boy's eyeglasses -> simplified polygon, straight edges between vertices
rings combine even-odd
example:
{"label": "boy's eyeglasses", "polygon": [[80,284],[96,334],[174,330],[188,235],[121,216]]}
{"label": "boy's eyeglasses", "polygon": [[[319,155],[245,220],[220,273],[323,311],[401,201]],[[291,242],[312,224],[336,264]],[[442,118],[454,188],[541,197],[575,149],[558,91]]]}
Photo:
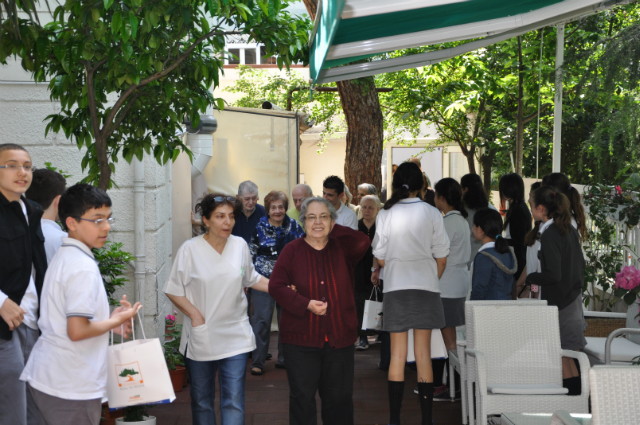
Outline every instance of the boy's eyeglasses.
{"label": "boy's eyeglasses", "polygon": [[7,169],[11,171],[17,171],[22,168],[25,172],[32,172],[38,169],[34,166],[30,165],[24,165],[10,164],[8,165],[0,166],[0,169]]}
{"label": "boy's eyeglasses", "polygon": [[215,202],[224,202],[225,200],[231,202],[235,202],[236,200],[236,198],[232,197],[225,197],[219,196],[213,198]]}
{"label": "boy's eyeglasses", "polygon": [[94,220],[82,218],[77,218],[80,220],[86,221],[94,223],[96,227],[100,228],[104,227],[107,222],[110,226],[114,224],[115,222],[115,217],[111,217],[107,219],[98,219]]}

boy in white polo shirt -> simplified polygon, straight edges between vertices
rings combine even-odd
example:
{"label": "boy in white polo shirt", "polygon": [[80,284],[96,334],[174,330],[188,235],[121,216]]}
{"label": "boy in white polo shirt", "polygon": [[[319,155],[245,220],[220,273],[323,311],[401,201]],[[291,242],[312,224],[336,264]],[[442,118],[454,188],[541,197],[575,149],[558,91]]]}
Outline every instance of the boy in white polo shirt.
{"label": "boy in white polo shirt", "polygon": [[62,245],[49,265],[42,291],[40,317],[38,325],[42,333],[35,346],[20,379],[28,383],[28,388],[44,420],[47,425],[78,424],[99,425],[101,413],[101,399],[106,395],[108,331],[112,329],[118,334],[123,323],[129,331],[130,321],[140,306],[138,302],[132,308],[124,296],[120,306],[110,316],[108,299],[99,270],[91,249],[102,247],[107,239],[112,221],[111,214],[111,200],[104,191],[87,184],[76,184],[65,191],[59,202],[59,215],[69,234],[69,238],[63,238]]}

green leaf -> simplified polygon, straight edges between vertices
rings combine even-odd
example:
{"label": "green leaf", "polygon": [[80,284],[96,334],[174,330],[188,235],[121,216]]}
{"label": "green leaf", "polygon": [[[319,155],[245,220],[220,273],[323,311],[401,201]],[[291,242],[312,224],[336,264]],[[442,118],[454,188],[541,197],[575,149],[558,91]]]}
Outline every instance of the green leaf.
{"label": "green leaf", "polygon": [[168,99],[172,99],[170,98],[173,96],[175,89],[172,83],[168,82],[170,83],[165,83],[164,87],[165,91],[165,93]]}
{"label": "green leaf", "polygon": [[108,10],[111,6],[113,4],[114,0],[104,0],[104,4],[105,10]]}
{"label": "green leaf", "polygon": [[131,29],[131,36],[134,40],[136,38],[139,22],[138,18],[137,18],[133,12],[134,11],[130,11],[129,14],[129,22]]}
{"label": "green leaf", "polygon": [[158,25],[160,18],[159,14],[154,10],[152,10],[149,14],[149,19],[153,27],[159,26]]}
{"label": "green leaf", "polygon": [[158,60],[154,63],[154,67],[156,71],[157,72],[161,72],[163,69],[163,65],[161,61],[159,60]]}
{"label": "green leaf", "polygon": [[144,54],[140,57],[139,66],[139,70],[143,71],[147,71],[149,69],[150,65],[150,55],[148,54]]}
{"label": "green leaf", "polygon": [[118,12],[115,12],[112,18],[111,25],[111,29],[113,34],[117,34],[121,29],[122,23],[122,14],[120,11],[116,11]]}
{"label": "green leaf", "polygon": [[221,111],[224,110],[224,100],[221,98],[217,98],[216,101],[217,109]]}
{"label": "green leaf", "polygon": [[124,46],[123,44],[123,49],[125,60],[127,60],[127,62],[132,55],[133,53],[133,47],[129,44],[125,44]]}
{"label": "green leaf", "polygon": [[149,40],[149,47],[152,49],[156,49],[158,46],[156,40],[154,36],[151,36]]}
{"label": "green leaf", "polygon": [[94,8],[94,9],[91,10],[92,18],[95,24],[96,23],[100,20],[100,14],[99,10]]}
{"label": "green leaf", "polygon": [[210,31],[210,27],[208,22],[206,18],[202,17],[201,16],[200,23],[204,33],[209,33]]}

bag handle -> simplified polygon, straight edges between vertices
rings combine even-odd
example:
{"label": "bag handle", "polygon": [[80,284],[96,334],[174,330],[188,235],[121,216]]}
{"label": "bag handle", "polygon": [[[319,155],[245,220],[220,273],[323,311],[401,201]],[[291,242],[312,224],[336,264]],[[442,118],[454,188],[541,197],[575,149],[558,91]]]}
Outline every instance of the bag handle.
{"label": "bag handle", "polygon": [[370,295],[369,301],[370,300],[371,300],[375,292],[375,301],[378,302],[378,295],[380,290],[378,286],[374,286]]}
{"label": "bag handle", "polygon": [[[141,330],[143,338],[143,339],[147,339],[146,338],[144,330],[144,325],[140,317],[139,312],[142,308],[140,306],[136,312],[137,317],[141,324]],[[131,320],[132,338],[132,340],[135,340],[135,327],[133,317],[129,320]],[[121,343],[124,343],[124,327],[122,323],[121,326]],[[113,345],[114,340],[113,329],[111,329],[110,332],[110,345]]]}

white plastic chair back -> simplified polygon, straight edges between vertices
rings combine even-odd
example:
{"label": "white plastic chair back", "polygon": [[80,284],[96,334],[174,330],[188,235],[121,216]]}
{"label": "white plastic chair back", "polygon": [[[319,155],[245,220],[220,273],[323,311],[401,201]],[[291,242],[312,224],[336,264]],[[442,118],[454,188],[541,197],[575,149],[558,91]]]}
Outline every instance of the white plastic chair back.
{"label": "white plastic chair back", "polygon": [[[466,339],[466,348],[475,349],[475,340],[473,328],[474,318],[474,308],[481,306],[529,306],[529,305],[542,307],[547,306],[547,300],[525,299],[520,300],[494,301],[467,301],[465,304],[465,317]],[[475,374],[475,366],[474,362],[467,362],[467,375],[472,381]],[[526,327],[529,327],[525,324],[521,324]],[[512,324],[516,325],[513,321]]]}
{"label": "white plastic chair back", "polygon": [[554,307],[536,305],[531,306],[495,305],[493,306],[475,306],[473,327],[475,349],[484,353],[487,369],[487,382],[493,384],[510,384],[521,385],[544,384],[556,384],[562,387],[562,370],[561,360],[562,354],[559,331],[558,310]]}
{"label": "white plastic chair back", "polygon": [[592,425],[625,424],[637,424],[640,420],[640,366],[632,366],[615,365],[611,366],[595,366],[589,370],[591,397]]}

